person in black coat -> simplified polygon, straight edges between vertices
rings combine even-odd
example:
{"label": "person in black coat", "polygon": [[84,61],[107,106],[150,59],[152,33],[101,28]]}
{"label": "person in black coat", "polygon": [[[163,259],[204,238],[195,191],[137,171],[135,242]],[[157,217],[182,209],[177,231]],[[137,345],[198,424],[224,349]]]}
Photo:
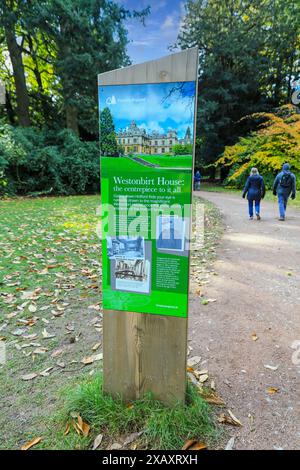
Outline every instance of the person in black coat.
{"label": "person in black coat", "polygon": [[260,211],[260,204],[261,200],[265,195],[265,186],[263,178],[259,174],[257,168],[252,168],[243,191],[243,199],[247,195],[249,211],[249,216],[250,220],[253,220],[253,204],[255,201],[255,211],[257,220],[261,220]]}

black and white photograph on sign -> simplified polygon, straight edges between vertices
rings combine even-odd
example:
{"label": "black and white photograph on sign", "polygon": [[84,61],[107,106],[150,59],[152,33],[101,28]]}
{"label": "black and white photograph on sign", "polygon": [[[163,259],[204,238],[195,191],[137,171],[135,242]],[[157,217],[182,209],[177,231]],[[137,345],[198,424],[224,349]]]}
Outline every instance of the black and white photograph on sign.
{"label": "black and white photograph on sign", "polygon": [[130,260],[117,260],[115,268],[116,290],[121,290],[142,293],[149,293],[150,287],[150,264],[148,260],[140,260],[142,259]]}
{"label": "black and white photograph on sign", "polygon": [[175,215],[159,215],[157,219],[156,243],[157,249],[171,251],[183,251],[185,243],[185,221],[181,218]]}
{"label": "black and white photograph on sign", "polygon": [[135,259],[144,259],[144,238],[140,236],[135,237],[123,236],[118,236],[116,237],[107,237],[107,247],[108,255],[109,259]]}

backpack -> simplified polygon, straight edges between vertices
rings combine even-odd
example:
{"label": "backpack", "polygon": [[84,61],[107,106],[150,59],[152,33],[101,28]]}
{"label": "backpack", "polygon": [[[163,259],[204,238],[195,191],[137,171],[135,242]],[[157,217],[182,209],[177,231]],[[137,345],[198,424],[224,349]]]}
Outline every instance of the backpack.
{"label": "backpack", "polygon": [[290,188],[292,185],[292,178],[290,173],[284,173],[281,178],[280,182],[280,186],[284,188]]}

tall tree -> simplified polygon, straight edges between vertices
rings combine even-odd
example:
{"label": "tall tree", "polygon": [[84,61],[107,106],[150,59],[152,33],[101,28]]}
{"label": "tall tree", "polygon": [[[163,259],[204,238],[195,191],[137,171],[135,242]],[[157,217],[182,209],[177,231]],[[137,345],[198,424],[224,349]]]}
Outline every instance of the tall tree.
{"label": "tall tree", "polygon": [[[299,9],[292,0],[187,0],[186,13],[178,39],[178,44],[182,49],[195,45],[199,46],[200,61],[199,74],[199,90],[197,158],[199,163],[205,164],[214,162],[222,152],[225,145],[233,145],[243,131],[240,125],[240,118],[251,113],[270,109],[274,106],[279,106],[288,95],[288,79],[296,71],[299,54]],[[292,31],[293,45],[288,42],[289,27]]]}
{"label": "tall tree", "polygon": [[20,28],[19,19],[21,13],[24,8],[26,11],[26,2],[22,1],[8,0],[2,0],[0,7],[0,26],[4,32],[5,37],[10,59],[12,66],[16,93],[17,111],[18,120],[20,125],[26,127],[30,126],[29,99],[26,83],[21,47],[20,42],[23,39],[18,30]]}
{"label": "tall tree", "polygon": [[108,107],[105,107],[101,113],[100,120],[100,147],[101,155],[113,157],[114,156],[118,156],[119,151],[119,147],[117,143],[115,127],[111,113]]}
{"label": "tall tree", "polygon": [[67,127],[79,134],[79,127],[87,133],[96,134],[98,129],[96,105],[97,101],[97,87],[96,82],[98,73],[129,64],[129,59],[126,53],[127,37],[127,32],[124,26],[124,21],[127,17],[133,15],[143,20],[149,9],[138,12],[131,12],[113,1],[107,0],[42,0],[35,5],[32,15],[36,17],[36,26],[52,39],[56,46],[56,58],[54,62],[54,70],[60,82],[63,98],[63,104]]}

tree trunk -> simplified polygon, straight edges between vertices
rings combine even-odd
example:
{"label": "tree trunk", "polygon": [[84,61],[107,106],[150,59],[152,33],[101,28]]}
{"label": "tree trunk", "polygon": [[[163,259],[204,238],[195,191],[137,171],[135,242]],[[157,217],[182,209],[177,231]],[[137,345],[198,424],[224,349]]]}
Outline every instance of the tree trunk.
{"label": "tree trunk", "polygon": [[13,28],[6,26],[5,29],[5,35],[8,49],[12,65],[15,85],[16,89],[17,110],[17,114],[19,122],[19,125],[26,127],[30,127],[29,103],[29,99],[26,84],[24,69],[21,50],[17,42]]}

